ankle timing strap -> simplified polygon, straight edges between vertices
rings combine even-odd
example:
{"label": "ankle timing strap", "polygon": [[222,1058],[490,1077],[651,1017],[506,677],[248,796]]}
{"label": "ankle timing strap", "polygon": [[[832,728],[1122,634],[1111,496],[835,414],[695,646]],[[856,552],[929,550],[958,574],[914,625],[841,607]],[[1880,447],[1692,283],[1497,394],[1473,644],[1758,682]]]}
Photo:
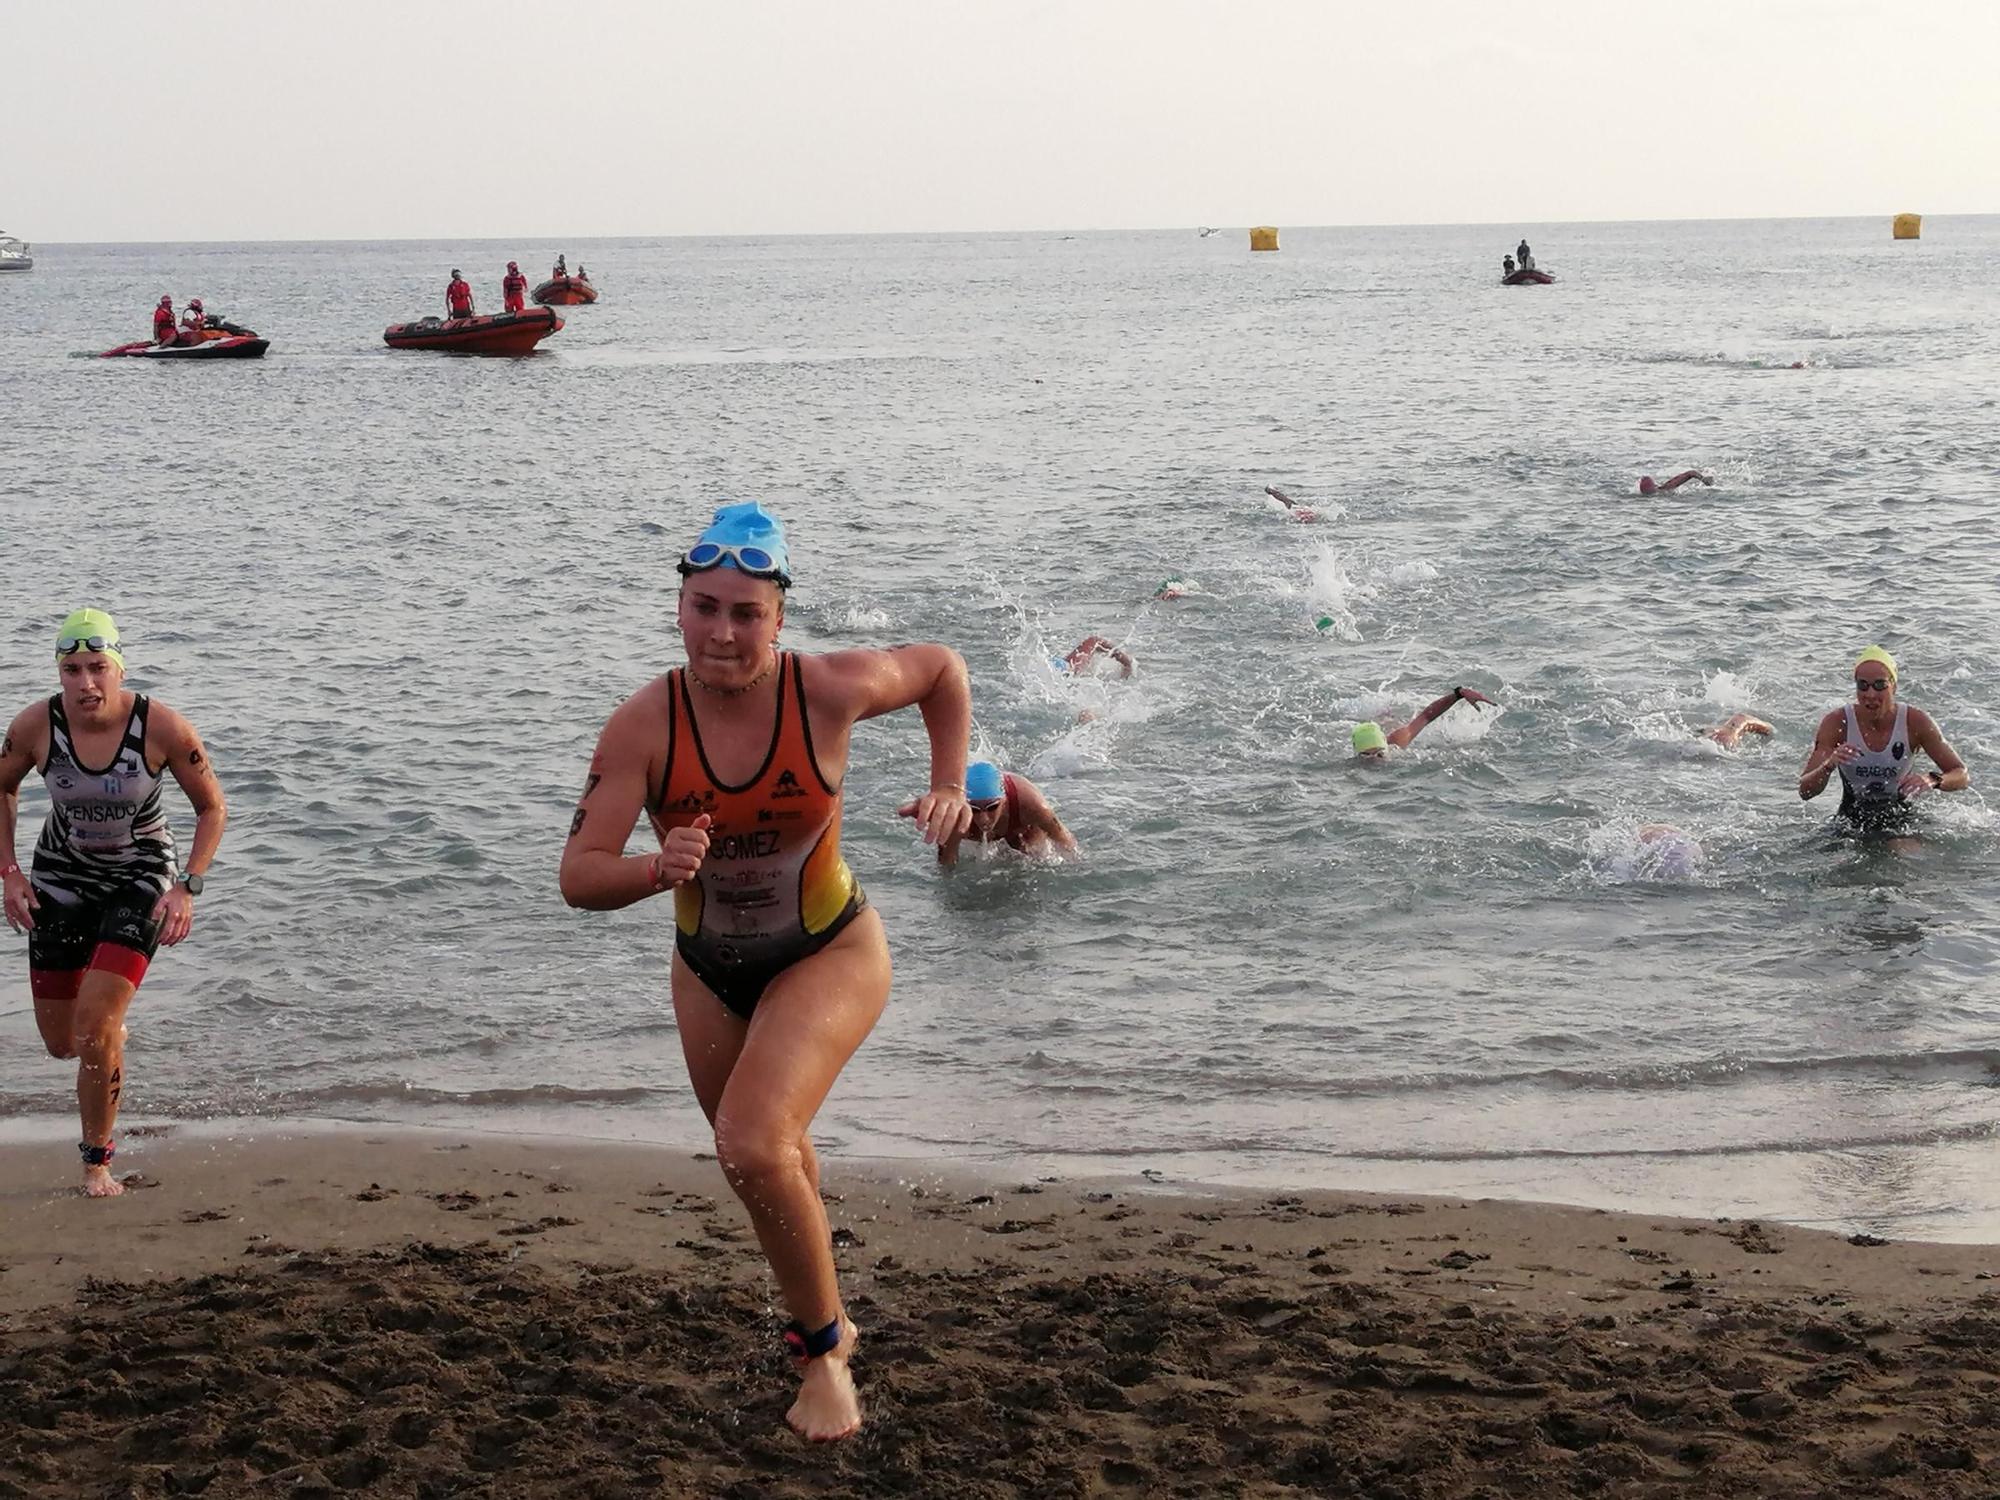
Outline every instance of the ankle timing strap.
{"label": "ankle timing strap", "polygon": [[823,1356],[836,1348],[841,1340],[841,1318],[837,1317],[822,1329],[810,1332],[796,1320],[787,1324],[783,1331],[783,1339],[794,1356],[804,1361]]}
{"label": "ankle timing strap", "polygon": [[93,1146],[86,1142],[81,1142],[78,1148],[84,1164],[91,1166],[104,1166],[109,1164],[115,1154],[115,1144],[110,1142],[101,1147]]}

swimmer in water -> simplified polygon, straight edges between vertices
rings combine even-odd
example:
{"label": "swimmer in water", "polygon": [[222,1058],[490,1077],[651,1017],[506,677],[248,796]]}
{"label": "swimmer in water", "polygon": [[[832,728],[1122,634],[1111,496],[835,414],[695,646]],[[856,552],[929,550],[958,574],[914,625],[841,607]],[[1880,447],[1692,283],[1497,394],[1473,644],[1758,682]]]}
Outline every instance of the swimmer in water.
{"label": "swimmer in water", "polygon": [[1120,680],[1130,678],[1136,669],[1136,663],[1129,653],[1108,639],[1097,635],[1090,635],[1083,640],[1064,657],[1052,658],[1052,665],[1060,672],[1077,675],[1095,671],[1098,657],[1107,658],[1118,666]]}
{"label": "swimmer in water", "polygon": [[1642,476],[1638,482],[1638,492],[1643,496],[1672,492],[1690,481],[1698,481],[1704,486],[1713,487],[1714,479],[1691,468],[1664,481],[1656,481],[1650,476]]}
{"label": "swimmer in water", "polygon": [[1178,574],[1173,574],[1161,582],[1154,592],[1152,597],[1157,600],[1169,601],[1182,599],[1195,590],[1196,586],[1189,580]]}
{"label": "swimmer in water", "polygon": [[1749,714],[1740,712],[1732,715],[1720,725],[1699,731],[1699,736],[1713,741],[1726,750],[1735,750],[1739,748],[1742,737],[1746,734],[1769,736],[1774,733],[1771,725]]}
{"label": "swimmer in water", "polygon": [[[984,843],[1000,842],[1031,857],[1054,849],[1076,854],[1079,845],[1039,788],[1025,777],[1002,772],[994,762],[980,761],[967,766],[965,795],[972,814],[971,828],[963,835],[944,839],[938,846],[938,863],[948,867],[956,863],[959,845],[965,838]],[[913,800],[898,809],[898,816],[916,817],[917,805]]]}
{"label": "swimmer in water", "polygon": [[1702,856],[1701,845],[1692,834],[1669,823],[1640,823],[1639,828],[1639,854],[1637,864],[1639,874],[1651,880],[1691,880],[1701,868]]}
{"label": "swimmer in water", "polygon": [[[783,526],[753,501],[725,506],[679,561],[678,625],[687,660],[639,689],[612,713],[598,741],[560,860],[560,892],[572,907],[611,911],[672,892],[671,1001],[691,1086],[714,1131],[716,1161],[748,1213],[790,1319],[784,1338],[801,1380],[786,1421],[806,1439],[839,1440],[862,1426],[862,1410],[849,1367],[859,1334],[841,1299],[810,1126],[841,1071],[878,1021],[890,996],[891,964],[883,923],[840,854],[843,799],[856,723],[916,706],[929,739],[928,788],[906,810],[933,845],[962,835],[972,823],[963,783],[972,708],[966,669],[957,651],[935,643],[802,654],[778,647],[791,575]],[[637,618],[597,635],[602,663],[622,662],[646,643]],[[650,856],[624,852],[640,814],[648,814],[660,848]]]}
{"label": "swimmer in water", "polygon": [[1311,507],[1298,504],[1282,491],[1273,486],[1266,486],[1264,492],[1285,513],[1295,520],[1301,522],[1317,522],[1320,518],[1319,513]]}
{"label": "swimmer in water", "polygon": [[[1837,769],[1843,782],[1839,815],[1860,830],[1893,832],[1907,826],[1913,801],[1934,791],[1963,791],[1969,784],[1969,772],[1927,712],[1897,702],[1898,675],[1895,661],[1886,649],[1871,644],[1855,662],[1853,672],[1855,702],[1824,715],[1799,782],[1799,797],[1808,801],[1820,795]],[[1935,769],[1920,774],[1911,767],[1912,756],[1919,748],[1933,761]]]}
{"label": "swimmer in water", "polygon": [[1406,748],[1426,726],[1442,716],[1460,701],[1471,702],[1476,713],[1480,705],[1498,706],[1494,701],[1475,690],[1460,686],[1425,706],[1409,722],[1388,731],[1379,723],[1370,721],[1355,726],[1351,739],[1355,753],[1365,759],[1377,760],[1386,759],[1388,748]]}

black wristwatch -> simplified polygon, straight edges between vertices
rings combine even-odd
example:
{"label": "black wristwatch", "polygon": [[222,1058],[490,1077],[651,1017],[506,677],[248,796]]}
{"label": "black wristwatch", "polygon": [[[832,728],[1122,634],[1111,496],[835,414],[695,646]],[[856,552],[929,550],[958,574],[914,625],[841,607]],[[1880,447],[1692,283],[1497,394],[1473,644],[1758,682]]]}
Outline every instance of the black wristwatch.
{"label": "black wristwatch", "polygon": [[1929,779],[1934,789],[1941,789],[1942,782],[1944,778],[1943,772],[1933,768],[1928,774]]}
{"label": "black wristwatch", "polygon": [[189,872],[181,875],[177,883],[183,886],[191,897],[200,895],[204,889],[205,881],[202,875]]}

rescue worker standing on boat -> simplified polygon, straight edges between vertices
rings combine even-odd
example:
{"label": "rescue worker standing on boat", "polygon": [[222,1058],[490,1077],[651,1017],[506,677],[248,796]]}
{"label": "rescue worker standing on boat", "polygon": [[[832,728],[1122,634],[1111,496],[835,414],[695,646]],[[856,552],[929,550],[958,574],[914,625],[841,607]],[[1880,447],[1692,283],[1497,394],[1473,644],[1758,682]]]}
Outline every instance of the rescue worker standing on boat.
{"label": "rescue worker standing on boat", "polygon": [[463,279],[460,269],[454,268],[451,273],[452,279],[446,290],[448,316],[453,319],[473,317],[473,299],[471,286]]}
{"label": "rescue worker standing on boat", "polygon": [[525,276],[520,272],[517,262],[509,261],[502,283],[504,310],[507,314],[524,313],[527,284]]}

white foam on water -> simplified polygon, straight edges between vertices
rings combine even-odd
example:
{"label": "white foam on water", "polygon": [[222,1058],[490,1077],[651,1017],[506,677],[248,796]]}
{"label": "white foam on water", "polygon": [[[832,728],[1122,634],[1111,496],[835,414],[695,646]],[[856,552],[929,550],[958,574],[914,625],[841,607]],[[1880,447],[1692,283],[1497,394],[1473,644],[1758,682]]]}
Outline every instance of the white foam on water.
{"label": "white foam on water", "polygon": [[1697,880],[1707,861],[1699,840],[1684,830],[1667,825],[1622,821],[1598,826],[1587,832],[1584,843],[1585,873],[1606,886],[1636,883],[1686,884]]}
{"label": "white foam on water", "polygon": [[1749,710],[1753,699],[1749,685],[1735,673],[1726,669],[1721,669],[1708,676],[1705,682],[1703,696],[1704,700],[1730,712]]}
{"label": "white foam on water", "polygon": [[887,611],[878,607],[855,606],[836,612],[833,618],[835,623],[852,630],[874,630],[887,628],[896,623],[894,617]]}

